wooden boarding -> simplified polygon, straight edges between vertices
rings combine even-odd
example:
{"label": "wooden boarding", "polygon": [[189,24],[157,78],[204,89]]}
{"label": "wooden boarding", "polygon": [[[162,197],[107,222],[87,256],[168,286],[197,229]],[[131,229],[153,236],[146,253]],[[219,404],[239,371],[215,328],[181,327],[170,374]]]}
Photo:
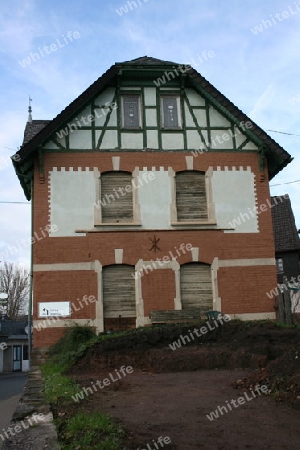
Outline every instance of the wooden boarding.
{"label": "wooden boarding", "polygon": [[188,309],[184,310],[161,310],[151,311],[150,314],[151,323],[154,324],[181,323],[190,323],[199,321],[205,316],[206,312],[200,309]]}

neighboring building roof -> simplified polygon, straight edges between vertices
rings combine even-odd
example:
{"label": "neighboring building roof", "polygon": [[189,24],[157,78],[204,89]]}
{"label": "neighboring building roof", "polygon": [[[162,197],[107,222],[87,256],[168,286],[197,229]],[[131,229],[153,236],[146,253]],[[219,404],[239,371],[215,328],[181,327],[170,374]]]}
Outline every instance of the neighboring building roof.
{"label": "neighboring building roof", "polygon": [[0,336],[7,336],[5,337],[14,336],[25,336],[26,334],[25,327],[28,326],[28,320],[20,322],[15,321],[11,321],[7,316],[2,319],[0,317]]}
{"label": "neighboring building roof", "polygon": [[37,134],[51,121],[49,120],[32,120],[31,122],[27,122],[24,133],[23,147],[26,144]]}
{"label": "neighboring building roof", "polygon": [[[33,158],[37,151],[39,146],[59,129],[92,99],[96,95],[109,85],[116,84],[118,76],[126,74],[133,78],[145,76],[150,76],[154,79],[163,75],[166,69],[171,70],[181,65],[177,63],[165,61],[145,56],[136,59],[115,64],[51,121],[33,121],[28,123],[26,127],[23,145],[17,153],[20,157],[19,161],[13,160],[13,164],[27,199],[31,199],[31,183],[33,167]],[[263,130],[258,126],[236,106],[194,69],[191,68],[186,71],[185,75],[192,87],[205,97],[223,114],[237,125],[243,122],[251,121],[253,126],[250,130],[245,130],[245,133],[264,150],[268,161],[269,178],[272,178],[288,164],[294,159]]]}
{"label": "neighboring building roof", "polygon": [[272,212],[273,226],[275,242],[275,251],[278,252],[291,251],[300,250],[300,241],[290,200],[289,196],[287,194],[282,196],[275,196],[271,197],[272,207]]}

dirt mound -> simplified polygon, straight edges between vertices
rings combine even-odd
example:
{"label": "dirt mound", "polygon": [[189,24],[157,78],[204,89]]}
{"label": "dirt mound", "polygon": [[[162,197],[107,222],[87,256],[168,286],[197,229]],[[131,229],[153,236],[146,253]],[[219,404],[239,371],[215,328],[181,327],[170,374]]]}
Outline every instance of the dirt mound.
{"label": "dirt mound", "polygon": [[275,395],[277,401],[282,401],[287,400],[293,404],[298,395],[300,397],[300,351],[299,346],[290,348],[283,354],[275,360],[269,363],[265,368],[261,368],[260,372],[256,372],[245,378],[234,383],[233,386],[238,389],[251,389],[257,385],[266,384],[269,388],[271,393]]}
{"label": "dirt mound", "polygon": [[[284,396],[293,400],[300,392],[300,356],[297,349],[300,341],[300,328],[283,328],[271,322],[247,322],[233,321],[221,324],[215,321],[189,326],[164,326],[134,330],[121,336],[103,336],[68,372],[78,379],[99,374],[107,374],[114,369],[123,365],[134,367],[135,371],[158,373],[193,371],[208,369],[243,369],[250,368],[256,371],[248,378],[241,381],[234,387],[241,387],[246,388],[256,384],[268,384],[272,392],[283,391],[289,394]],[[209,329],[207,333],[199,333],[203,326]]]}

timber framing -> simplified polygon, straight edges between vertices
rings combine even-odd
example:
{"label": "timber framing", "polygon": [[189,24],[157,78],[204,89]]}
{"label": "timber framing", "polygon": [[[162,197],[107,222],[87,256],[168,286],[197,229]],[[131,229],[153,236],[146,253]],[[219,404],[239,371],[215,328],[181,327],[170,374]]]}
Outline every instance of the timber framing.
{"label": "timber framing", "polygon": [[[292,161],[291,155],[287,152],[193,68],[159,86],[153,82],[162,78],[167,71],[174,72],[174,62],[163,61],[145,56],[135,60],[115,64],[51,121],[40,121],[40,129],[30,139],[26,141],[17,153],[20,157],[19,161],[12,160],[14,167],[27,199],[31,199],[31,182],[33,175],[34,162],[38,156],[40,178],[43,179],[43,154],[49,152],[66,152],[122,151],[122,137],[124,133],[141,134],[142,148],[124,148],[124,151],[176,151],[186,152],[188,148],[187,132],[196,129],[205,149],[209,143],[209,151],[226,152],[238,151],[249,152],[257,151],[260,171],[264,168],[266,158],[268,163],[269,179],[271,179],[288,164]],[[82,126],[79,130],[91,130],[91,148],[70,148],[70,136],[66,134],[64,143],[52,136],[73,120],[79,112],[89,105],[94,116],[96,108],[104,108],[93,100],[102,93],[108,87],[113,87],[115,91],[112,102],[117,104],[117,121],[115,126],[108,126],[113,110],[108,110],[103,126],[97,125],[93,120],[89,126]],[[122,129],[121,110],[121,96],[129,93],[138,94],[141,99],[141,129],[131,130]],[[181,127],[176,130],[172,129],[166,130],[162,128],[160,106],[161,95],[177,95],[180,99]],[[233,148],[212,148],[213,130],[221,130],[228,131],[232,134]],[[117,135],[117,147],[109,149],[100,148],[107,130],[115,131]],[[213,126],[210,122],[210,107],[212,107],[228,120],[228,126]],[[184,89],[194,89],[206,101],[203,106],[192,106]],[[183,143],[181,148],[163,149],[164,136],[177,135]],[[156,106],[146,104],[145,97],[145,87],[156,87]],[[157,148],[148,148],[147,131],[157,130]],[[146,112],[156,109],[157,126],[146,126]],[[206,126],[200,126],[196,114],[197,109],[204,112],[206,119]],[[237,128],[246,138],[242,143],[238,143],[235,134]],[[194,126],[187,125],[186,114],[186,108],[192,118]],[[250,141],[257,146],[258,150],[253,150],[245,148]],[[251,121],[251,128],[244,128],[241,124]],[[52,149],[45,147],[50,142],[57,147]]]}

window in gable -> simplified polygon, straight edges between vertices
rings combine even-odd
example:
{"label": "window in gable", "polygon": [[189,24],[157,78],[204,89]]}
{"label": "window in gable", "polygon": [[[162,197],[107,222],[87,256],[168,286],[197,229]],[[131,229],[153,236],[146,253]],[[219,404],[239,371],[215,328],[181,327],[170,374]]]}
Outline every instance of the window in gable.
{"label": "window in gable", "polygon": [[161,117],[162,123],[161,121],[162,128],[167,129],[177,129],[181,128],[180,107],[180,100],[179,96],[173,96],[167,95],[169,96],[161,96]]}
{"label": "window in gable", "polygon": [[207,200],[206,189],[205,173],[197,171],[185,171],[177,173],[175,178],[176,188],[176,198],[177,220],[178,222],[183,221],[196,221],[207,220],[208,218]]}
{"label": "window in gable", "polygon": [[284,273],[284,269],[283,260],[282,258],[276,258],[276,263],[277,273],[280,274]]}
{"label": "window in gable", "polygon": [[122,95],[122,124],[123,128],[130,129],[135,129],[140,128],[141,124],[140,100],[140,95]]}

